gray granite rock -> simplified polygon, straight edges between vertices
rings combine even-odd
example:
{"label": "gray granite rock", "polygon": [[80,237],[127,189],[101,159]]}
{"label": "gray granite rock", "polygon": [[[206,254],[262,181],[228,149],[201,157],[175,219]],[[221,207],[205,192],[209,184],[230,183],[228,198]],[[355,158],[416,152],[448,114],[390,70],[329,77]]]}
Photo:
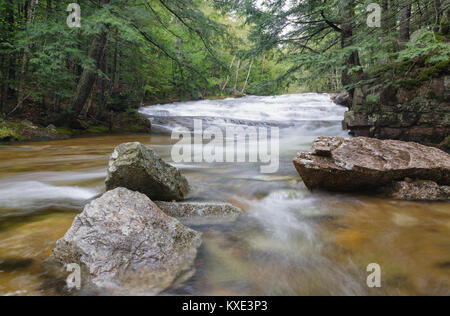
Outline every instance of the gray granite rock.
{"label": "gray granite rock", "polygon": [[63,268],[67,264],[77,263],[82,268],[82,290],[94,288],[108,294],[129,295],[155,295],[168,288],[185,280],[193,274],[193,265],[198,249],[201,244],[201,234],[182,225],[178,220],[168,216],[163,212],[145,195],[121,187],[106,193],[86,206],[83,212],[77,216],[72,226],[63,238],[58,241],[52,255],[45,264]]}
{"label": "gray granite rock", "polygon": [[156,203],[160,209],[168,215],[179,219],[184,223],[188,225],[217,224],[222,223],[233,222],[242,214],[242,210],[228,203],[218,202],[167,202],[157,201]]}
{"label": "gray granite rock", "polygon": [[118,146],[114,151],[111,157],[106,184],[106,189],[111,190],[120,187],[143,193],[153,200],[161,200],[165,201],[182,200],[189,191],[189,185],[187,179],[182,175],[178,169],[166,163],[153,151],[147,147],[139,143],[126,143]]}

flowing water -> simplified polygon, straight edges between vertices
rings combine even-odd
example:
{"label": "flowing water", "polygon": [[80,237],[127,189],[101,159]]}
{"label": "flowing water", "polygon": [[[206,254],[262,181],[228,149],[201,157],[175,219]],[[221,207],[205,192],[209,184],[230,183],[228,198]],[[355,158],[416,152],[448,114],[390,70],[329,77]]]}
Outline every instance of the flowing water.
{"label": "flowing water", "polygon": [[[450,208],[448,203],[411,203],[353,195],[308,193],[292,164],[292,159],[298,151],[307,150],[316,136],[347,136],[340,125],[345,109],[330,103],[328,95],[304,94],[272,97],[261,97],[180,103],[142,108],[142,112],[152,120],[156,134],[95,137],[36,143],[24,143],[0,147],[0,295],[60,295],[47,281],[40,264],[50,254],[56,240],[62,237],[84,205],[103,191],[107,162],[114,147],[123,142],[139,141],[150,146],[167,161],[171,162],[170,150],[175,142],[167,132],[185,127],[192,128],[192,118],[201,118],[206,126],[237,126],[280,127],[280,170],[274,174],[261,174],[257,163],[174,163],[187,177],[193,189],[188,198],[228,201],[246,211],[236,222],[213,225],[200,225],[192,227],[203,232],[203,243],[196,264],[196,275],[179,288],[170,289],[164,294],[197,295],[450,295]],[[382,271],[382,287],[374,290],[367,286],[367,265],[378,263]]]}

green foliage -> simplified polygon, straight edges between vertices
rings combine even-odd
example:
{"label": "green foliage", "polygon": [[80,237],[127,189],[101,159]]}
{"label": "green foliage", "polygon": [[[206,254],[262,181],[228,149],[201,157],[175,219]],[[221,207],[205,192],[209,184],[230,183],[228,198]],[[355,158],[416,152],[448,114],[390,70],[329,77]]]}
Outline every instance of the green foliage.
{"label": "green foliage", "polygon": [[[409,89],[417,88],[425,82],[437,77],[450,73],[450,45],[441,37],[436,36],[432,31],[421,30],[417,40],[407,43],[405,47],[401,51],[390,53],[388,59],[390,62],[378,67],[372,67],[368,73],[372,77],[377,77],[379,82],[390,83]],[[363,80],[360,84],[366,84]]]}
{"label": "green foliage", "polygon": [[[5,114],[10,112],[21,94],[26,104],[40,104],[47,113],[55,112],[66,122],[80,111],[73,103],[83,73],[90,70],[95,76],[84,101],[85,116],[99,120],[106,120],[108,110],[120,113],[139,107],[142,102],[154,103],[236,95],[243,93],[264,95],[303,91],[336,91],[342,89],[343,77],[349,77],[351,82],[346,84],[349,89],[361,84],[401,84],[413,87],[448,71],[450,58],[449,39],[445,32],[435,32],[436,22],[434,4],[427,0],[413,1],[410,21],[410,34],[414,34],[412,42],[399,42],[401,14],[407,0],[388,1],[392,4],[383,15],[382,28],[369,28],[366,23],[368,6],[373,0],[351,0],[303,1],[281,0],[262,1],[248,0],[79,0],[82,10],[82,26],[78,30],[66,26],[66,7],[72,0],[43,0],[38,2],[33,22],[28,20],[30,0],[0,0],[0,107]],[[91,54],[93,43],[101,37],[106,38],[106,45],[99,57]],[[441,9],[442,21],[448,18],[448,0]],[[344,27],[350,28],[350,35],[343,36]],[[20,110],[26,112],[31,110],[25,106]]]}
{"label": "green foliage", "polygon": [[422,70],[418,79],[419,79],[420,82],[426,81],[432,79],[433,77],[437,77],[441,75],[442,74],[446,74],[450,72],[450,59],[448,60],[439,62],[433,65]]}
{"label": "green foliage", "polygon": [[[235,94],[234,85],[239,92],[246,86],[245,92],[262,94],[282,92],[281,85],[272,86],[268,91],[257,88],[261,82],[269,82],[281,74],[283,67],[275,63],[271,52],[256,58],[245,53],[250,46],[248,39],[248,26],[243,26],[243,19],[223,14],[214,8],[209,0],[122,0],[78,1],[82,10],[81,28],[69,28],[66,24],[66,7],[72,0],[43,0],[38,2],[33,22],[27,23],[28,8],[31,0],[0,0],[0,65],[1,93],[8,92],[6,105],[0,105],[4,113],[9,113],[18,101],[19,94],[23,95],[25,104],[42,104],[42,111],[55,112],[61,117],[55,122],[68,122],[78,111],[71,107],[83,72],[92,71],[95,75],[95,81],[90,88],[84,107],[88,110],[87,116],[100,120],[107,119],[106,111],[122,112],[140,107],[142,101],[151,103]],[[90,54],[94,41],[106,35],[106,46],[102,55],[96,57]],[[252,59],[254,63],[246,84],[249,65]],[[236,71],[238,58],[241,62],[240,70]],[[24,106],[21,111],[26,112],[31,110]],[[230,67],[233,57],[237,61]]]}
{"label": "green foliage", "polygon": [[116,112],[120,112],[125,111],[129,109],[135,109],[140,105],[140,101],[141,97],[134,91],[126,90],[128,91],[115,91],[111,96],[108,102],[108,109]]}
{"label": "green foliage", "polygon": [[[251,0],[222,0],[215,3],[228,12],[237,12],[246,18],[246,22],[253,27],[249,37],[255,43],[249,53],[258,54],[271,49],[280,49],[283,53],[278,62],[291,66],[280,79],[289,80],[294,85],[300,85],[309,90],[320,91],[339,90],[343,88],[340,83],[343,71],[353,80],[346,88],[354,88],[357,84],[367,84],[367,76],[362,76],[363,72],[380,74],[380,70],[384,71],[385,84],[391,83],[399,71],[408,72],[416,60],[426,56],[432,66],[448,60],[449,40],[447,36],[433,32],[436,26],[437,13],[445,19],[449,12],[448,1],[443,2],[441,8],[436,11],[435,4],[441,2],[426,0],[413,1],[403,0],[377,2],[389,5],[381,14],[381,28],[370,28],[366,23],[368,15],[367,6],[375,1],[369,0],[336,0],[320,1],[310,0],[300,1],[278,0],[260,2]],[[401,42],[399,36],[400,30],[406,23],[409,28],[409,34],[414,36],[411,42]],[[406,22],[402,20],[402,12],[411,4],[411,16]],[[344,37],[343,27],[351,31]],[[438,69],[430,69],[431,73],[436,74]],[[424,76],[429,77],[425,71]]]}
{"label": "green foliage", "polygon": [[376,105],[380,104],[380,94],[378,93],[376,94],[371,94],[366,96],[366,102],[367,104]]}

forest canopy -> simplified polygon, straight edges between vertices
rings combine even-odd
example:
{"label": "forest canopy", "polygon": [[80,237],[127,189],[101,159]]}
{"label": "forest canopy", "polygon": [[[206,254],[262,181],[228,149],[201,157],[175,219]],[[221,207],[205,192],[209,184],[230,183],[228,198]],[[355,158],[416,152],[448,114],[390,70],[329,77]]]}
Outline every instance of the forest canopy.
{"label": "forest canopy", "polygon": [[[81,13],[81,27],[69,27],[67,8],[73,1],[39,0],[0,0],[1,21],[0,30],[0,109],[4,116],[14,116],[36,110],[64,125],[77,118],[90,118],[101,121],[107,120],[108,113],[128,111],[145,104],[249,94],[270,95],[296,91],[313,91],[324,92],[339,91],[344,87],[350,90],[361,81],[370,80],[369,74],[385,69],[394,69],[406,61],[422,59],[427,65],[440,68],[449,66],[449,13],[450,5],[448,0],[366,0],[213,0],[77,0]],[[381,7],[380,28],[368,25],[369,8],[374,3]],[[388,76],[392,71],[383,71]]]}
{"label": "forest canopy", "polygon": [[[320,91],[339,90],[342,86],[350,87],[363,77],[363,73],[372,71],[377,67],[416,58],[422,56],[430,56],[429,63],[449,62],[450,54],[448,39],[450,0],[383,0],[379,1],[367,0],[279,0],[263,1],[241,0],[217,0],[220,6],[241,14],[249,25],[253,25],[250,37],[253,41],[253,52],[259,55],[262,51],[283,47],[284,55],[282,61],[291,66],[284,79],[289,75],[294,76],[310,89]],[[373,19],[378,20],[374,26]]]}

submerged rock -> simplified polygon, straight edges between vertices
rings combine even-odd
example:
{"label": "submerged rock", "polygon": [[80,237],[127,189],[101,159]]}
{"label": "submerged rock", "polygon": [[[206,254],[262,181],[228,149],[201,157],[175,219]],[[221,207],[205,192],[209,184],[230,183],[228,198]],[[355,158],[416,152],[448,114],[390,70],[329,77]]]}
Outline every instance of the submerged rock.
{"label": "submerged rock", "polygon": [[436,182],[430,181],[418,181],[414,182],[400,181],[402,182],[397,182],[390,188],[386,190],[387,195],[393,198],[402,200],[415,201],[445,201],[450,200],[450,186],[439,186]]}
{"label": "submerged rock", "polygon": [[118,188],[106,193],[100,198],[91,202],[75,220],[71,228],[62,239],[58,241],[54,250],[46,265],[63,266],[74,263],[79,264],[82,270],[82,290],[88,290],[92,288],[102,290],[109,294],[142,295],[155,295],[177,282],[185,281],[192,273],[192,266],[196,257],[198,248],[201,244],[201,234],[184,226],[177,220],[168,216],[163,212],[145,195],[122,188]]}
{"label": "submerged rock", "polygon": [[183,223],[195,225],[204,224],[214,224],[230,222],[234,221],[242,214],[242,210],[228,203],[218,202],[167,202],[157,201],[155,203],[163,212],[172,217],[180,219]]}
{"label": "submerged rock", "polygon": [[165,201],[182,200],[189,190],[189,185],[187,179],[181,174],[179,170],[163,161],[154,151],[139,143],[126,143],[118,146],[114,151],[111,157],[110,164],[106,181],[106,189],[110,190],[121,187],[140,192],[146,195],[153,200],[161,200]]}
{"label": "submerged rock", "polygon": [[407,178],[433,181],[440,185],[450,185],[450,155],[436,148],[429,147],[418,144],[392,140],[381,140],[362,137],[351,139],[346,139],[335,137],[319,137],[314,144],[311,152],[301,153],[294,160],[294,164],[305,184],[310,190],[321,189],[333,191],[359,191],[382,187]]}

